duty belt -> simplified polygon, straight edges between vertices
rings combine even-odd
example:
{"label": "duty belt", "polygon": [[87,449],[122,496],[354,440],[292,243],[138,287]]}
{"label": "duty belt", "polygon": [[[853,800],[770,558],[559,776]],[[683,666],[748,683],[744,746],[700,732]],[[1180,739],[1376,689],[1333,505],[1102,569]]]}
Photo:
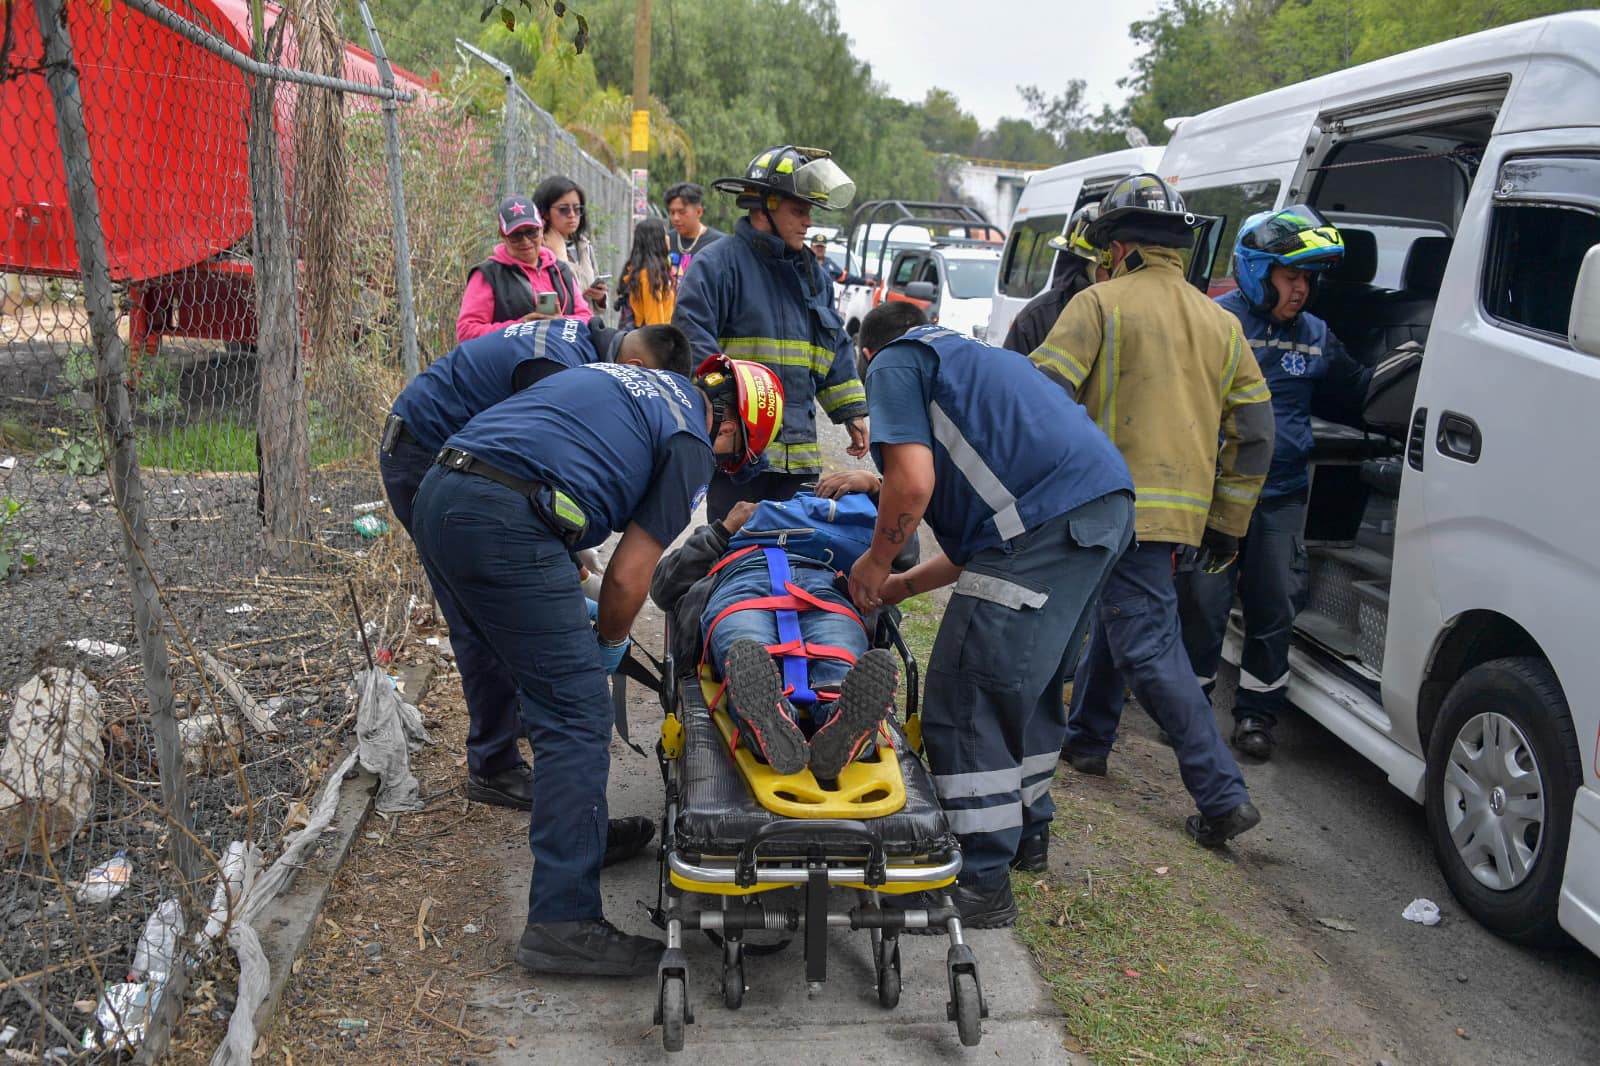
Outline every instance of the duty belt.
{"label": "duty belt", "polygon": [[407,428],[402,418],[391,411],[386,418],[380,444],[380,450],[385,454],[392,454],[398,444],[404,442],[416,445],[421,444],[413,433]]}
{"label": "duty belt", "polygon": [[436,456],[436,463],[449,469],[479,476],[498,483],[529,499],[538,515],[569,548],[576,546],[588,528],[588,520],[581,508],[565,493],[547,482],[522,479],[498,469],[462,450],[445,447]]}

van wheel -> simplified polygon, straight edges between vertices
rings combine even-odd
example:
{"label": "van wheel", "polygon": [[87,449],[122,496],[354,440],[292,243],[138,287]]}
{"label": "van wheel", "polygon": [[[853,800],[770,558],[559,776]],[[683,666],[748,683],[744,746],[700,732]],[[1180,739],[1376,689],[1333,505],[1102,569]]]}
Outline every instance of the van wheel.
{"label": "van wheel", "polygon": [[1524,657],[1493,660],[1470,669],[1449,690],[1429,743],[1425,808],[1436,857],[1453,895],[1480,923],[1506,939],[1533,944],[1557,944],[1565,938],[1557,922],[1557,908],[1570,831],[1575,793],[1583,775],[1569,708],[1553,671],[1542,659]]}

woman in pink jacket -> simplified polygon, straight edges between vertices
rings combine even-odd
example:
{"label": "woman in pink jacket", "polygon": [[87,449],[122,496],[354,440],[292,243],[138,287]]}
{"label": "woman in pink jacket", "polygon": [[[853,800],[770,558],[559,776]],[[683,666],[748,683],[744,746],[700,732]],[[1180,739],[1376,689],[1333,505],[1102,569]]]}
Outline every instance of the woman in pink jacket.
{"label": "woman in pink jacket", "polygon": [[[496,246],[489,259],[471,269],[458,316],[456,334],[458,343],[498,330],[515,322],[564,317],[587,322],[593,314],[569,265],[560,262],[542,242],[543,223],[537,208],[528,197],[510,196],[501,201],[498,216],[504,242]],[[537,296],[541,293],[556,294],[556,313],[546,314],[537,311]]]}

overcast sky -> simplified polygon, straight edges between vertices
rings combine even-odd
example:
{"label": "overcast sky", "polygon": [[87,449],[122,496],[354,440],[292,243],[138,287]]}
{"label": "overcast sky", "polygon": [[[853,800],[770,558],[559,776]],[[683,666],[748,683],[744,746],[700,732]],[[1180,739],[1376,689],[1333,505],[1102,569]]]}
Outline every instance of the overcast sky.
{"label": "overcast sky", "polygon": [[1127,95],[1115,82],[1126,75],[1138,49],[1127,33],[1130,22],[1149,17],[1160,5],[1157,0],[836,0],[842,29],[853,41],[853,53],[871,65],[874,79],[887,85],[893,96],[919,102],[930,88],[941,87],[955,94],[963,107],[989,129],[1001,117],[1027,117],[1016,86],[1035,83],[1053,97],[1073,78],[1085,79],[1090,112],[1104,103],[1121,104]]}

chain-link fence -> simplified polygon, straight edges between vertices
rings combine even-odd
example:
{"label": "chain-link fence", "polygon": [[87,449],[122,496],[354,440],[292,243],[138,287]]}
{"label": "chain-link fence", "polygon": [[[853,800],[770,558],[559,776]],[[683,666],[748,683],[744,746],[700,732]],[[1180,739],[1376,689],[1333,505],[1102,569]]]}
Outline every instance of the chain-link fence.
{"label": "chain-link fence", "polygon": [[[312,793],[343,754],[355,710],[354,671],[367,663],[349,601],[359,595],[378,659],[430,654],[410,632],[428,607],[408,543],[387,516],[373,455],[383,414],[405,380],[406,316],[396,283],[397,215],[388,188],[379,66],[336,34],[331,0],[303,0],[267,10],[270,30],[254,43],[247,0],[0,0],[8,50],[0,56],[0,177],[0,606],[0,1049],[41,1056],[55,1048],[106,1059],[163,1042],[168,1028],[144,1020],[185,1003],[190,1015],[227,1017],[236,975],[223,939],[230,897],[213,898],[220,875],[259,853],[269,863],[307,816]],[[533,143],[534,173],[566,172],[587,189],[605,270],[626,247],[626,183],[582,154],[542,111],[518,104],[511,134],[454,101],[448,85],[423,85],[400,74],[399,128],[417,346],[423,363],[449,350],[467,269],[486,252],[509,144]],[[282,80],[266,63],[375,87],[368,93]]]}
{"label": "chain-link fence", "polygon": [[501,195],[531,195],[542,179],[561,174],[576,182],[583,191],[589,223],[589,235],[595,246],[596,262],[600,271],[618,277],[632,243],[631,205],[632,193],[628,178],[613,171],[580,147],[574,135],[562,128],[552,115],[538,106],[516,82],[510,66],[460,40],[457,45],[481,62],[497,70],[505,81],[505,102],[496,142],[496,155],[501,166],[499,187]]}

